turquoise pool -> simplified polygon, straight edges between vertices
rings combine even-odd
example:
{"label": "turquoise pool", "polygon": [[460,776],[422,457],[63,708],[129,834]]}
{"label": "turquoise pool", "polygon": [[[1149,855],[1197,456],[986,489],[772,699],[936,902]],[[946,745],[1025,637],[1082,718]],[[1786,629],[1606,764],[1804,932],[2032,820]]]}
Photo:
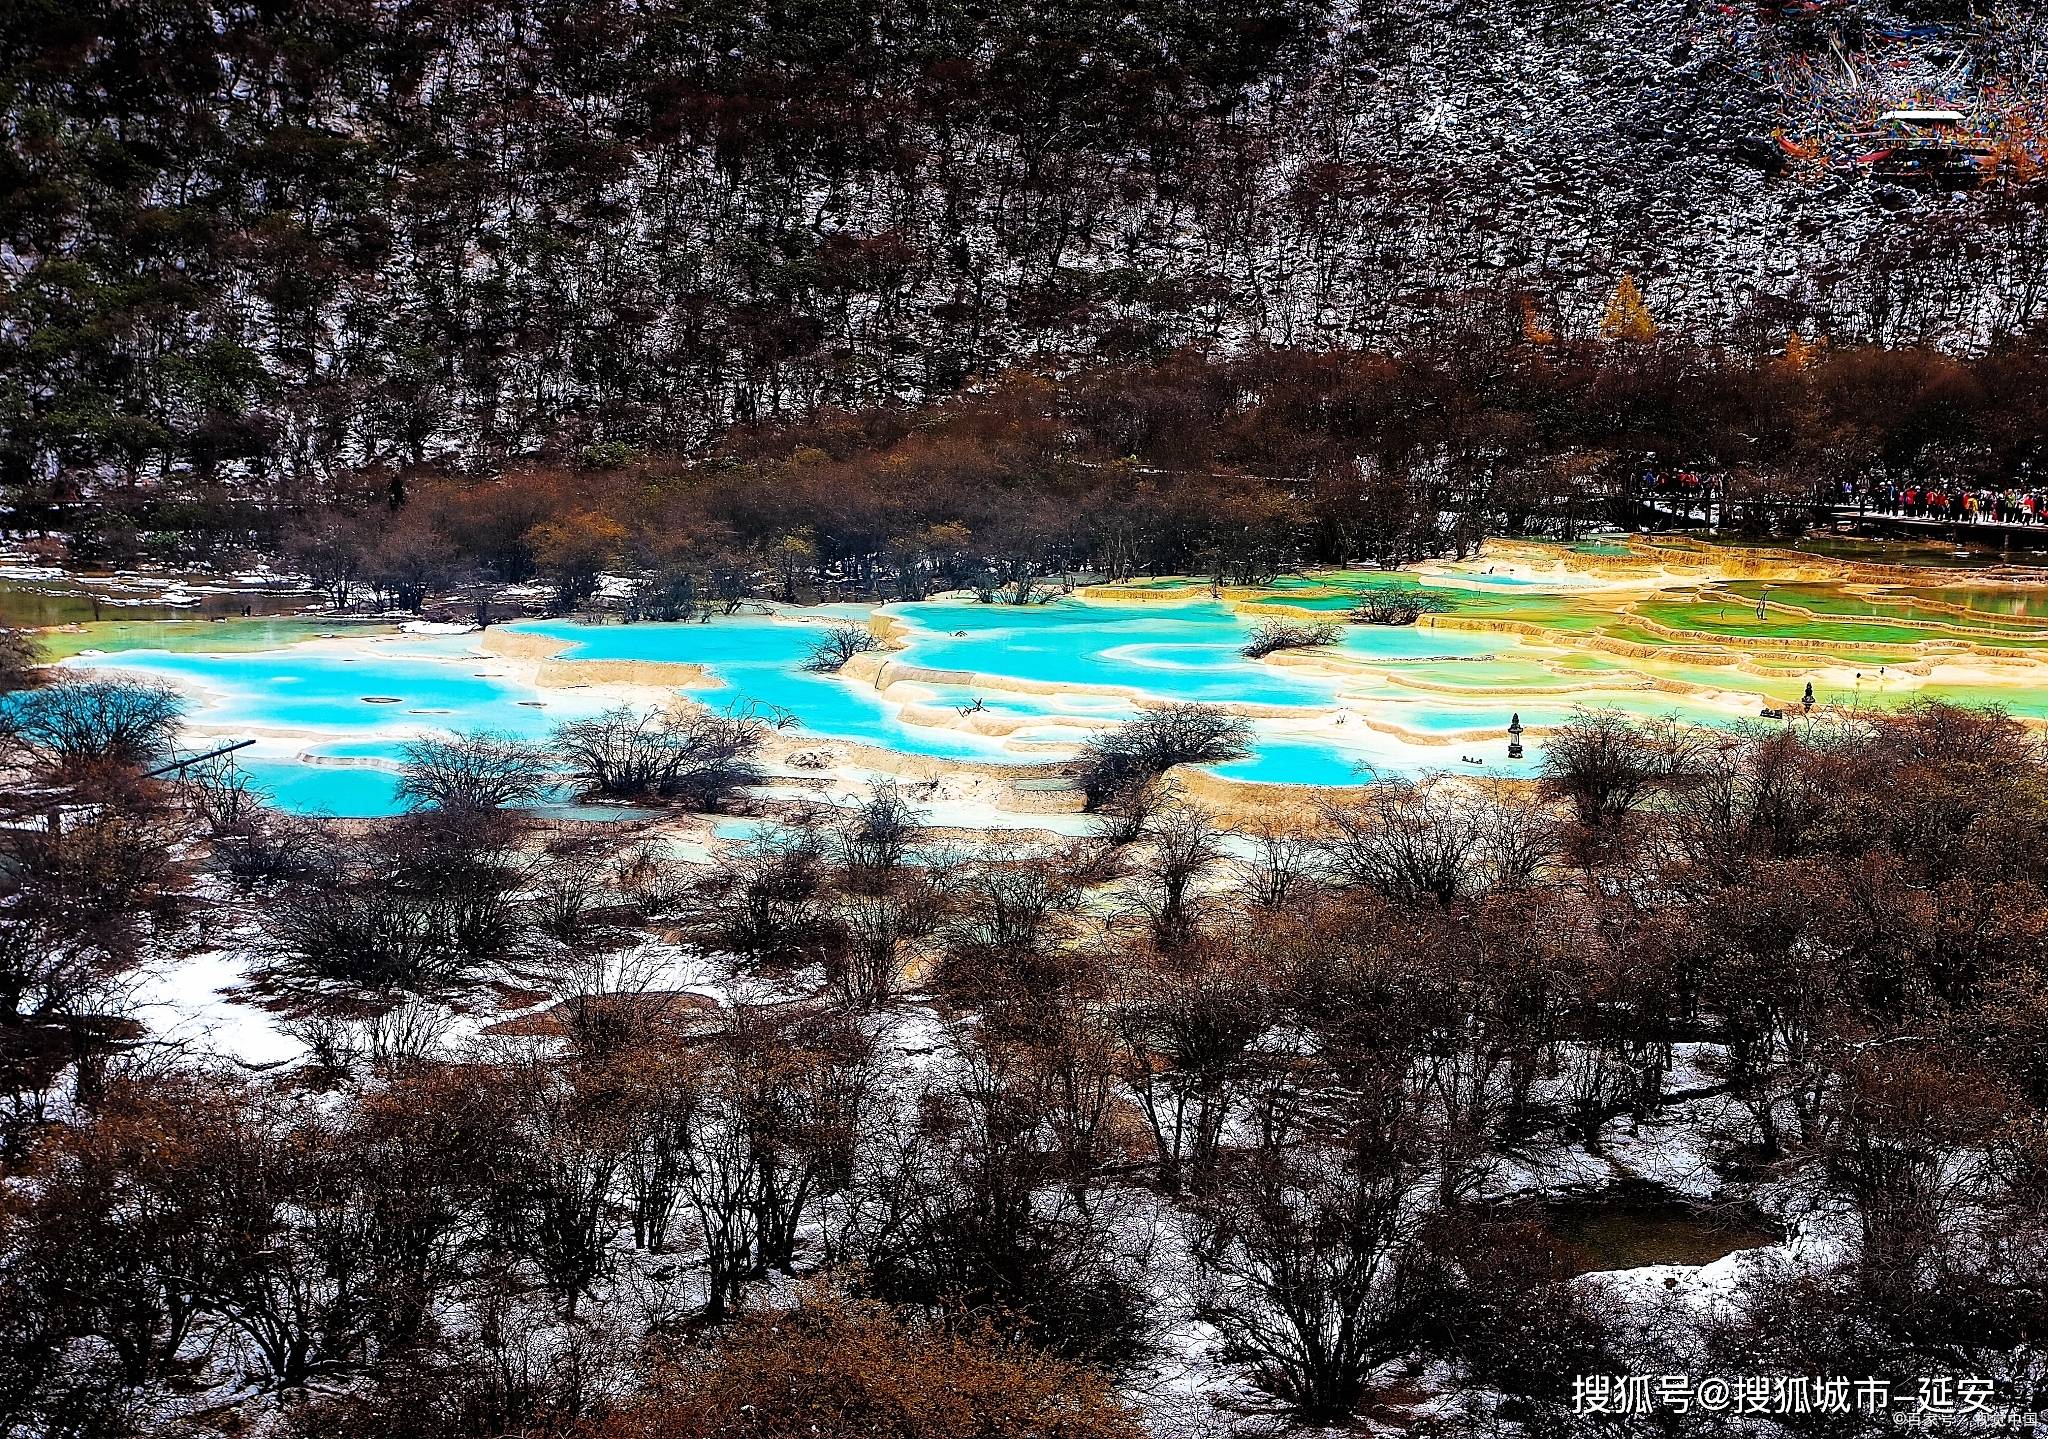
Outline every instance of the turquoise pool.
{"label": "turquoise pool", "polygon": [[421,734],[458,729],[489,729],[531,740],[543,740],[559,722],[597,709],[595,700],[574,690],[536,694],[505,677],[503,662],[476,653],[470,637],[405,637],[386,640],[319,642],[254,653],[192,653],[142,649],[77,656],[67,664],[146,676],[171,682],[193,695],[189,717],[209,734],[255,739],[254,747],[235,756],[240,769],[281,808],[350,817],[378,817],[400,812],[397,769],[405,741]]}
{"label": "turquoise pool", "polygon": [[[1202,596],[1157,604],[1068,601],[1024,608],[949,601],[887,607],[903,645],[883,659],[879,680],[807,673],[801,666],[827,624],[868,615],[856,605],[690,624],[594,624],[557,620],[520,622],[511,629],[559,641],[561,659],[679,662],[700,666],[707,682],[688,691],[697,702],[752,710],[824,738],[861,742],[916,756],[1013,764],[1057,761],[1096,727],[1132,718],[1145,703],[1196,702],[1256,707],[1254,753],[1216,773],[1235,780],[1332,786],[1363,783],[1369,774],[1463,767],[1467,755],[1505,769],[1504,728],[1516,710],[1533,729],[1565,719],[1576,704],[1616,704],[1635,713],[1710,712],[1697,703],[1639,689],[1624,663],[1563,679],[1520,636],[1430,627],[1347,627],[1335,652],[1339,667],[1246,660],[1239,651],[1255,622]],[[601,687],[530,689],[512,677],[519,667],[481,652],[473,635],[340,637],[250,654],[137,649],[69,662],[157,676],[190,690],[203,733],[257,737],[246,767],[281,804],[296,810],[375,816],[397,809],[395,769],[406,738],[431,730],[490,729],[533,740],[611,700]],[[980,712],[987,734],[952,724],[945,710]]]}

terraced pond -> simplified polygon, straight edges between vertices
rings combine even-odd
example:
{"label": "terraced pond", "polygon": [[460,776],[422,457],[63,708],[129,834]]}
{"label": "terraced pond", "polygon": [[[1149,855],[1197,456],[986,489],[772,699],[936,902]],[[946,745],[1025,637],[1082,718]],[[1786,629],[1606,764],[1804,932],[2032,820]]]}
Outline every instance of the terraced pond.
{"label": "terraced pond", "polygon": [[[347,814],[390,812],[400,745],[421,730],[484,728],[541,739],[558,723],[628,699],[651,703],[679,690],[698,703],[746,708],[780,722],[779,734],[840,747],[837,763],[885,752],[900,763],[1011,768],[1065,760],[1088,734],[1152,704],[1190,701],[1233,707],[1254,725],[1254,752],[1213,772],[1221,781],[1330,787],[1432,769],[1526,776],[1540,760],[1544,732],[1586,707],[1730,726],[1795,704],[1809,682],[1822,705],[1896,702],[1920,693],[2048,717],[2048,587],[1946,574],[1877,578],[1789,556],[1781,579],[1724,575],[1705,563],[1611,542],[1599,548],[1496,547],[1485,559],[1412,577],[1349,571],[1283,578],[1267,590],[1215,592],[1195,581],[1093,588],[1025,608],[945,599],[910,605],[817,607],[680,625],[528,621],[477,634],[426,635],[292,620],[101,624],[52,633],[70,661],[159,676],[192,692],[196,730],[258,740],[248,767],[287,807]],[[1251,661],[1240,652],[1254,624],[1277,617],[1340,619],[1367,589],[1414,584],[1440,593],[1451,608],[1410,627],[1346,625],[1336,645]],[[826,676],[802,668],[825,624],[868,621],[891,646]],[[1527,758],[1507,760],[1505,728],[1514,714],[1530,729]]]}

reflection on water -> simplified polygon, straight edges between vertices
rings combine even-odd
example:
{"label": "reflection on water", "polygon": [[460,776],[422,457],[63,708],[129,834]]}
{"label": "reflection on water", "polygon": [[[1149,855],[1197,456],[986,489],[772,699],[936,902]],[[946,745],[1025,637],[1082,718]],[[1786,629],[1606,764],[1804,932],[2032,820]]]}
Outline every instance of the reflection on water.
{"label": "reflection on water", "polygon": [[309,597],[305,592],[238,587],[215,592],[191,592],[192,603],[176,604],[147,599],[147,591],[125,592],[116,597],[98,596],[82,582],[0,580],[0,626],[37,628],[111,621],[211,620],[221,618],[291,614],[306,607]]}
{"label": "reflection on water", "polygon": [[1783,1229],[1749,1206],[1692,1205],[1647,1185],[1596,1198],[1545,1205],[1540,1215],[1568,1272],[1575,1274],[1663,1265],[1697,1266],[1712,1263],[1738,1251],[1780,1243],[1784,1237]]}

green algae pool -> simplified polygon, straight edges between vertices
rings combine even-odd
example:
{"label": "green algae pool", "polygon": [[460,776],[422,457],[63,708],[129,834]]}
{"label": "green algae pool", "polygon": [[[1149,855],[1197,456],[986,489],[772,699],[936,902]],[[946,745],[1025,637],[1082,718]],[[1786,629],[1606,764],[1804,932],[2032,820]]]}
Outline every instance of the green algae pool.
{"label": "green algae pool", "polygon": [[2034,568],[2048,567],[2048,552],[1993,548],[1988,543],[1956,544],[1936,541],[1886,540],[1819,534],[1797,538],[1752,538],[1697,534],[1644,536],[1641,542],[1650,549],[1723,551],[1732,554],[1772,550],[1853,564],[1881,565],[1938,570],[1981,570],[2007,566]]}
{"label": "green algae pool", "polygon": [[54,662],[96,652],[112,654],[131,650],[150,649],[182,654],[241,654],[279,649],[335,634],[364,635],[391,633],[392,627],[381,623],[320,618],[240,618],[215,621],[180,619],[152,620],[124,619],[42,630],[37,637],[45,655]]}
{"label": "green algae pool", "polygon": [[153,589],[107,575],[70,580],[0,579],[0,627],[35,628],[114,622],[210,621],[232,617],[275,617],[303,610],[310,598],[306,592],[204,581],[197,586],[167,580]]}
{"label": "green algae pool", "polygon": [[1837,585],[1736,580],[1715,587],[1753,604],[1760,598],[1770,607],[1782,607],[1830,618],[1901,620],[1956,629],[2027,635],[2048,634],[2048,588],[2018,587],[1883,587],[1853,590]]}

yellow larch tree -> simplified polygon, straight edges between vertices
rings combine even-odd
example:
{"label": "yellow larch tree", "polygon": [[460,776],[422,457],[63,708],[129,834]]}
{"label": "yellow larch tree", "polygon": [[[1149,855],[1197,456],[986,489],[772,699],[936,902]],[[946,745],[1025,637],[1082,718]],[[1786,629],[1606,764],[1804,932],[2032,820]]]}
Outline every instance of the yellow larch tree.
{"label": "yellow larch tree", "polygon": [[1650,315],[1642,293],[1633,275],[1624,273],[1608,304],[1601,331],[1603,338],[1612,341],[1646,342],[1655,338],[1660,330]]}
{"label": "yellow larch tree", "polygon": [[1788,337],[1783,358],[1787,366],[1794,369],[1806,369],[1818,361],[1827,350],[1827,340],[1823,337],[1809,342],[1795,330]]}

